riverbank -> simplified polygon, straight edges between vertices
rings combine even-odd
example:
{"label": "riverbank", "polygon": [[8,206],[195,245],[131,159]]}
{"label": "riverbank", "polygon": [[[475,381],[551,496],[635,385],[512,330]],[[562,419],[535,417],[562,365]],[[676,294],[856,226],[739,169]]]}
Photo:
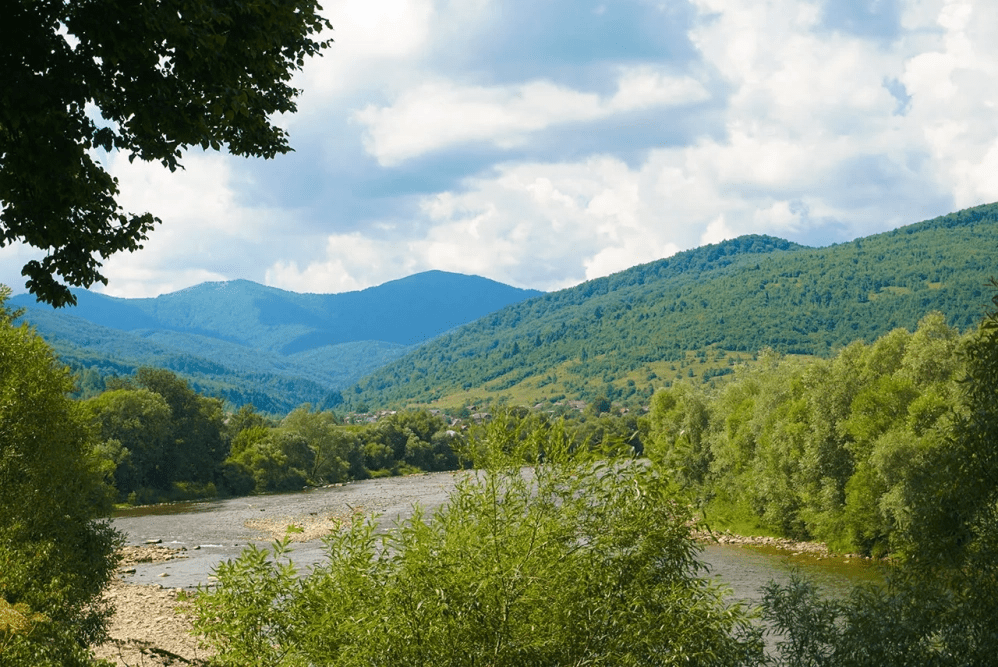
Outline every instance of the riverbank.
{"label": "riverbank", "polygon": [[785,552],[791,556],[811,556],[818,559],[835,557],[849,560],[866,561],[871,561],[871,557],[858,554],[842,554],[831,551],[826,544],[818,542],[808,542],[796,541],[791,539],[766,536],[747,536],[737,535],[727,531],[715,532],[703,532],[699,531],[695,533],[697,539],[703,542],[714,542],[720,544],[755,547],[774,549]]}
{"label": "riverbank", "polygon": [[[95,649],[95,655],[121,667],[159,667],[185,665],[202,665],[210,654],[191,633],[192,625],[186,613],[190,608],[190,602],[185,600],[181,590],[166,588],[161,585],[141,585],[129,584],[121,578],[116,578],[103,597],[116,608],[110,627],[110,640]],[[127,577],[138,563],[161,563],[186,558],[185,549],[173,549],[159,545],[126,546],[121,550],[122,559],[119,569],[119,577]]]}
{"label": "riverbank", "polygon": [[200,641],[191,635],[192,624],[185,612],[190,608],[190,602],[182,600],[181,589],[168,589],[157,586],[127,584],[117,579],[105,594],[105,598],[115,606],[115,612],[110,629],[110,640],[95,649],[95,655],[122,667],[151,667],[187,665],[203,665],[210,652],[200,645]]}
{"label": "riverbank", "polygon": [[[110,631],[111,640],[96,650],[97,656],[111,661],[118,667],[203,665],[211,653],[191,633],[192,625],[188,614],[192,604],[185,600],[180,588],[166,588],[162,585],[138,585],[117,579],[105,595],[116,608]],[[726,532],[710,533],[697,533],[697,539],[708,544],[714,543],[732,547],[743,547],[824,562],[832,559],[850,564],[849,569],[870,561],[862,556],[833,554],[824,544],[813,542],[797,542],[782,538],[754,536],[741,536]],[[289,535],[299,542],[318,539],[332,528],[361,514],[361,508],[354,507],[347,513],[304,517],[286,515],[267,521],[253,522],[252,528],[274,536]],[[159,545],[142,545],[125,547],[120,573],[126,579],[136,563],[163,563],[187,558],[190,554],[184,549],[175,549]]]}

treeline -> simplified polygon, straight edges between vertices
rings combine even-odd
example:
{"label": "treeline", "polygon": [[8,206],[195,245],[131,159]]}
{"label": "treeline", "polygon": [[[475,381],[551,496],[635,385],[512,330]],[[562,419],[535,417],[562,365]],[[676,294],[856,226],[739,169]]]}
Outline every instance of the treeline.
{"label": "treeline", "polygon": [[145,503],[168,500],[293,490],[309,485],[319,485],[409,472],[451,470],[461,466],[459,455],[465,440],[462,434],[449,428],[447,420],[423,410],[390,414],[375,424],[345,425],[332,411],[318,411],[305,404],[282,419],[269,418],[247,405],[232,415],[224,413],[222,400],[197,394],[183,379],[164,369],[140,368],[134,377],[109,380],[110,390],[80,402],[99,432],[97,452],[122,502]]}
{"label": "treeline", "polygon": [[900,328],[869,344],[854,342],[831,359],[804,359],[765,353],[756,364],[739,366],[730,381],[716,388],[683,383],[657,393],[652,404],[650,454],[668,468],[699,497],[707,518],[738,530],[765,531],[797,539],[824,541],[836,549],[878,555],[891,550],[893,538],[927,500],[919,487],[926,461],[949,440],[955,419],[966,413],[963,351],[977,334],[961,335],[937,313],[924,318],[913,333]]}
{"label": "treeline", "polygon": [[[385,413],[372,422],[348,423],[333,411],[316,409],[306,403],[280,419],[259,413],[251,404],[227,414],[220,399],[200,395],[182,378],[165,369],[140,368],[134,376],[107,379],[108,390],[78,403],[97,431],[96,453],[121,502],[144,504],[162,501],[297,490],[306,487],[403,474],[461,469],[469,465],[475,454],[468,442],[483,426],[472,419],[459,420],[427,409]],[[648,430],[635,414],[611,415],[609,401],[602,399],[584,413],[563,407],[558,413],[537,413],[514,407],[508,415],[523,433],[551,424],[559,417],[569,416],[567,430],[575,448],[597,446],[610,442],[625,442],[640,452]]]}
{"label": "treeline", "polygon": [[400,412],[386,416],[374,424],[346,425],[332,412],[314,410],[307,405],[294,410],[275,425],[246,407],[242,409],[230,419],[230,429],[234,435],[230,452],[221,471],[225,492],[236,495],[299,489],[306,485],[317,485],[417,472],[455,470],[468,461],[461,456],[466,446],[466,436],[450,427],[447,419],[424,410]]}

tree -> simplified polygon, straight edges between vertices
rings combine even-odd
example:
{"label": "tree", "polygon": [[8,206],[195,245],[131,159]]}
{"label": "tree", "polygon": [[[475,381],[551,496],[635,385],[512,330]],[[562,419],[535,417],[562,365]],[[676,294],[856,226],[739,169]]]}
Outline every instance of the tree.
{"label": "tree", "polygon": [[12,315],[2,307],[11,290],[0,286],[0,661],[5,665],[82,665],[88,663],[87,647],[105,638],[110,611],[101,598],[117,564],[115,552],[119,537],[108,522],[114,490],[104,482],[105,472],[94,452],[95,437],[91,425],[78,405],[67,396],[74,388],[70,371],[57,362],[49,346],[26,325],[12,326]]}
{"label": "tree", "polygon": [[349,466],[351,438],[342,437],[335,415],[328,411],[314,411],[308,403],[289,413],[282,423],[283,429],[303,439],[311,453],[309,466],[302,468],[309,480],[315,484],[346,481]]}
{"label": "tree", "polygon": [[114,463],[114,478],[119,497],[123,499],[133,492],[138,492],[145,487],[167,490],[170,477],[167,464],[167,454],[173,426],[170,407],[162,396],[147,389],[108,391],[83,403],[97,425],[103,444],[98,448],[103,456]]}
{"label": "tree", "polygon": [[158,220],[150,214],[125,213],[117,203],[118,183],[93,157],[94,149],[125,151],[131,160],[157,161],[174,172],[185,149],[192,146],[266,158],[290,151],[285,131],[271,123],[273,115],[294,112],[299,91],[289,85],[294,72],[303,68],[305,58],[318,54],[331,42],[314,37],[330,26],[316,0],[290,0],[279,2],[240,2],[236,0],[91,0],[85,3],[56,0],[12,0],[4,4],[0,40],[0,248],[18,240],[48,252],[42,260],[30,260],[23,269],[30,291],[55,306],[76,303],[66,284],[86,287],[107,280],[100,272],[101,261],[116,252],[137,250]]}
{"label": "tree", "polygon": [[[975,335],[967,343],[963,355],[966,367],[961,404],[951,412],[952,423],[933,446],[903,452],[913,470],[900,488],[907,507],[894,540],[896,560],[887,578],[888,586],[857,587],[846,599],[821,599],[813,583],[793,579],[788,586],[769,584],[764,603],[765,615],[785,639],[779,664],[816,666],[863,665],[882,667],[916,665],[956,667],[993,664],[998,650],[994,621],[998,613],[998,451],[995,446],[998,429],[998,295],[992,299],[995,309],[988,312]],[[945,379],[954,366],[945,359],[919,353],[905,368],[928,369],[922,376]],[[952,347],[950,335],[928,322],[926,339]]]}
{"label": "tree", "polygon": [[271,421],[256,411],[255,407],[251,404],[244,404],[234,413],[229,416],[226,422],[226,435],[230,441],[234,440],[241,432],[249,428],[268,427],[272,425]]}
{"label": "tree", "polygon": [[171,441],[166,451],[165,464],[169,472],[166,482],[193,482],[203,485],[212,482],[216,469],[228,455],[228,444],[224,438],[223,405],[221,400],[202,396],[191,389],[186,381],[167,370],[142,367],[136,371],[136,384],[157,394],[165,400],[171,411],[172,425]]}

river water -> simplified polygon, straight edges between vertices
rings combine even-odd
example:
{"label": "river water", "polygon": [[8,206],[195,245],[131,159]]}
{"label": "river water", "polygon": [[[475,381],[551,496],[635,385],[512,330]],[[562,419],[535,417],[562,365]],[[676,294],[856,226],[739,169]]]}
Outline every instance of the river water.
{"label": "river water", "polygon": [[[139,584],[159,584],[172,588],[192,588],[210,583],[211,572],[220,562],[237,557],[247,545],[267,546],[275,539],[260,526],[283,528],[292,523],[307,524],[349,515],[356,512],[381,514],[383,526],[411,517],[415,503],[428,512],[445,503],[458,475],[470,474],[445,472],[370,480],[295,493],[237,498],[204,502],[178,503],[125,510],[114,517],[114,525],[124,534],[128,545],[141,545],[150,540],[160,540],[163,546],[187,549],[187,558],[160,563],[140,564],[125,580]],[[877,578],[876,570],[866,564],[845,558],[817,558],[807,555],[796,556],[778,550],[715,544],[706,544],[700,558],[709,568],[709,575],[729,587],[733,598],[756,604],[761,600],[761,589],[771,580],[786,582],[795,568],[816,580],[828,593],[847,590],[852,583]],[[323,559],[323,543],[317,539],[293,544],[292,558],[301,570]]]}

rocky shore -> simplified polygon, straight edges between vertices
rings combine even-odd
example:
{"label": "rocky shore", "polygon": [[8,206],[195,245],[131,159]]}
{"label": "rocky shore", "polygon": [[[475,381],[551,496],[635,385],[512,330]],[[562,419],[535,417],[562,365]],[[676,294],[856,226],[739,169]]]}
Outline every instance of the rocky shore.
{"label": "rocky shore", "polygon": [[[151,667],[189,665],[202,665],[210,654],[191,633],[192,625],[185,612],[190,609],[190,602],[184,601],[181,589],[168,589],[161,586],[136,585],[127,583],[119,578],[114,581],[104,597],[116,607],[110,630],[110,640],[95,649],[96,657],[109,660],[121,667]],[[172,549],[158,545],[124,547],[122,551],[122,561],[118,571],[123,578],[133,571],[135,563],[164,562],[186,557],[184,550]]]}
{"label": "rocky shore", "polygon": [[696,535],[699,540],[731,545],[742,546],[768,547],[778,549],[794,556],[808,555],[817,558],[827,558],[836,556],[848,559],[869,560],[869,557],[856,554],[835,554],[824,543],[816,542],[802,542],[784,538],[761,536],[742,536],[727,532],[708,532],[698,531]]}
{"label": "rocky shore", "polygon": [[[110,631],[111,639],[95,651],[97,656],[111,661],[119,667],[151,667],[187,665],[204,665],[210,653],[191,633],[192,625],[187,613],[191,603],[184,600],[181,589],[171,589],[161,586],[133,585],[118,578],[106,593],[107,599],[115,605],[115,612]],[[294,541],[307,541],[321,537],[337,526],[355,517],[356,510],[341,516],[288,517],[256,522],[251,527],[275,537],[291,536]],[[777,548],[793,555],[805,555],[822,558],[835,556],[823,543],[794,541],[785,538],[741,536],[725,532],[698,532],[697,539],[729,545]],[[188,557],[184,549],[173,549],[156,544],[124,547],[119,572],[124,579],[133,571],[136,563],[163,562]],[[864,557],[845,555],[859,560]]]}

